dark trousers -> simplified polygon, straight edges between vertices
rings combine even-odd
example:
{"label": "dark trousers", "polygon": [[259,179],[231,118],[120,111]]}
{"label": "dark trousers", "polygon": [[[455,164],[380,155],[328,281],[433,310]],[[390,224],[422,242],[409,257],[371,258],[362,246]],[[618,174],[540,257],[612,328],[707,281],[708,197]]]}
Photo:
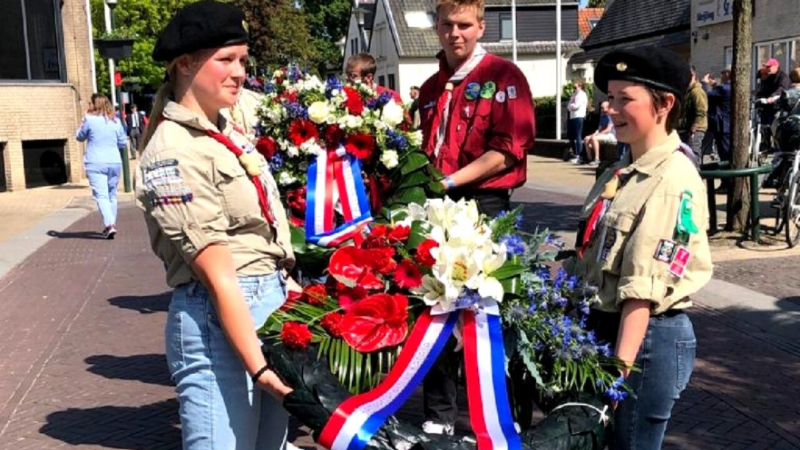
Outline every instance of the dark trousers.
{"label": "dark trousers", "polygon": [[[462,363],[463,356],[462,352],[454,352],[456,340],[451,338],[423,381],[423,395],[425,419],[445,424],[455,424],[458,412],[457,405],[458,373]],[[473,199],[477,202],[479,212],[493,218],[503,211],[510,211],[510,190],[480,190],[471,192],[467,190],[453,190],[447,195],[455,200],[463,199]]]}
{"label": "dark trousers", "polygon": [[573,118],[568,120],[567,133],[568,138],[575,157],[581,158],[583,142],[582,132],[583,130],[584,118]]}
{"label": "dark trousers", "polygon": [[[640,370],[631,372],[626,381],[633,394],[619,404],[614,413],[614,430],[610,450],[657,450],[661,448],[672,409],[689,382],[693,370],[697,344],[691,320],[685,313],[675,310],[650,318],[646,334],[634,364]],[[589,327],[595,330],[599,339],[609,343],[613,347],[616,343],[620,314],[612,314],[593,311],[589,320]]]}
{"label": "dark trousers", "polygon": [[714,132],[714,140],[717,148],[717,152],[719,157],[721,161],[731,161],[732,156],[731,149],[731,134],[722,132]]}

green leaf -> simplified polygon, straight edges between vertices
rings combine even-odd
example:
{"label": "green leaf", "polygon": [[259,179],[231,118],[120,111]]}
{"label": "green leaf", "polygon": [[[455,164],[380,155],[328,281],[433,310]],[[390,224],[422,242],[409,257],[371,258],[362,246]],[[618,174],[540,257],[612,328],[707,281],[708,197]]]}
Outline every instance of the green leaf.
{"label": "green leaf", "polygon": [[424,171],[415,171],[409,175],[402,178],[397,189],[399,190],[416,186],[424,185],[432,180],[430,178]]}
{"label": "green leaf", "polygon": [[543,386],[545,385],[541,377],[541,375],[533,358],[533,347],[528,338],[524,332],[519,334],[519,343],[518,350],[527,369],[529,373],[536,381],[538,386]]}
{"label": "green leaf", "polygon": [[419,245],[427,239],[430,234],[432,226],[430,223],[421,221],[413,221],[406,246],[407,250],[416,250]]}
{"label": "green leaf", "polygon": [[394,202],[404,204],[416,203],[422,205],[425,203],[426,199],[425,190],[418,186],[400,190],[399,190],[392,199]]}
{"label": "green leaf", "polygon": [[503,288],[505,295],[512,295],[517,296],[521,294],[521,290],[522,284],[518,277],[508,278],[509,279],[500,280],[500,283]]}
{"label": "green leaf", "polygon": [[412,152],[407,155],[403,164],[401,170],[402,175],[407,175],[429,164],[429,159],[424,153],[420,152]]}
{"label": "green leaf", "polygon": [[443,197],[447,192],[445,188],[440,181],[442,179],[436,179],[427,184],[427,190],[434,196],[439,197]]}
{"label": "green leaf", "polygon": [[506,261],[501,267],[494,271],[488,274],[489,275],[499,280],[503,280],[521,275],[523,273],[528,269],[525,266],[517,262],[513,261]]}

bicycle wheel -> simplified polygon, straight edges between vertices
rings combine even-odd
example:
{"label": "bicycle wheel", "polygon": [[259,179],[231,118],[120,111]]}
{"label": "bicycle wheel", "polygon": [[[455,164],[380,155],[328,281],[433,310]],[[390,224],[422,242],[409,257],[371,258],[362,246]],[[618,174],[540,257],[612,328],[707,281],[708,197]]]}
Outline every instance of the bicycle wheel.
{"label": "bicycle wheel", "polygon": [[783,211],[784,215],[784,225],[786,229],[786,242],[791,249],[800,241],[800,225],[798,222],[800,218],[800,177],[795,176],[791,179],[789,188],[784,203]]}

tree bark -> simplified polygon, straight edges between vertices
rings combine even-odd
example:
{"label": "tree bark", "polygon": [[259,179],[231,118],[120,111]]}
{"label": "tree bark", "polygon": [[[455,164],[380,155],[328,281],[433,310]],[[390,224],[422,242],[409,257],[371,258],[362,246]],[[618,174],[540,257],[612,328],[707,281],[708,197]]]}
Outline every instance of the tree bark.
{"label": "tree bark", "polygon": [[[751,87],[752,59],[752,22],[753,0],[734,0],[733,6],[734,42],[733,50],[732,111],[732,165],[733,169],[748,168],[750,159],[750,124],[749,119]],[[751,206],[749,193],[751,188],[748,177],[740,177],[735,179],[732,206],[728,212],[727,231],[746,231],[748,218]]]}

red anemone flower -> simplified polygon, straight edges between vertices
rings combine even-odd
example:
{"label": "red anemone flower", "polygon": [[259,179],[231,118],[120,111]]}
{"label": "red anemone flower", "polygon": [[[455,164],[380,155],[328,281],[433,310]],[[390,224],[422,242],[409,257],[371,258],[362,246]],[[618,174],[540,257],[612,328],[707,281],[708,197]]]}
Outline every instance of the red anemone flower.
{"label": "red anemone flower", "polygon": [[313,122],[303,119],[296,119],[291,123],[288,131],[290,140],[297,146],[299,146],[313,138],[316,139],[319,137],[318,131]]}
{"label": "red anemone flower", "polygon": [[376,144],[374,138],[368,134],[359,133],[348,136],[345,142],[345,147],[346,151],[362,161],[370,161],[373,156]]}

